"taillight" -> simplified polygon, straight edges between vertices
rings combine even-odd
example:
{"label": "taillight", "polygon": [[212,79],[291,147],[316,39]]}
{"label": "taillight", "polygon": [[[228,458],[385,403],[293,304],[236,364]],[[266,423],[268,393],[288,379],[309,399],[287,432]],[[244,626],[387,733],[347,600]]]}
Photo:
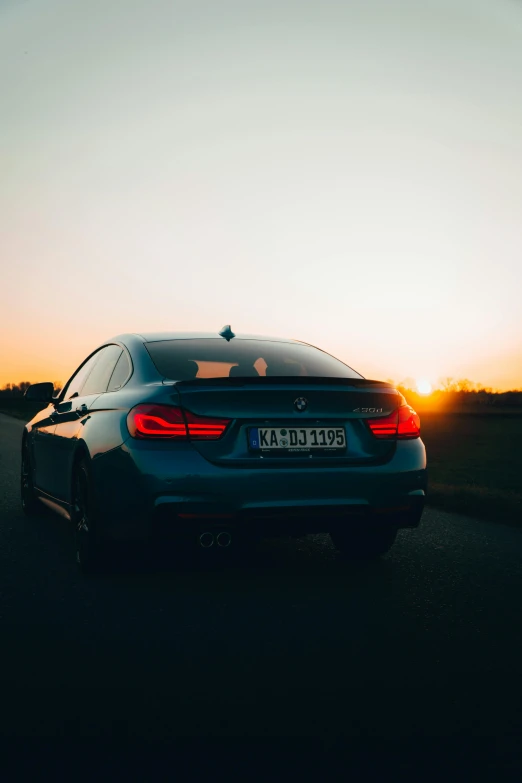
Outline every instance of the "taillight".
{"label": "taillight", "polygon": [[404,405],[399,408],[399,418],[397,434],[398,438],[403,439],[416,438],[420,436],[420,416],[408,405]]}
{"label": "taillight", "polygon": [[396,437],[398,425],[398,410],[386,417],[366,420],[374,436],[378,438],[389,438]]}
{"label": "taillight", "polygon": [[142,439],[205,440],[212,440],[219,439],[225,431],[230,419],[216,419],[212,417],[201,417],[174,406],[147,404],[140,404],[130,411],[127,418],[128,429],[132,437]]}
{"label": "taillight", "polygon": [[128,428],[132,437],[144,439],[151,438],[186,440],[187,436],[186,422],[179,407],[148,404],[141,404],[132,409],[129,413],[127,419]]}
{"label": "taillight", "polygon": [[188,431],[190,440],[212,440],[219,439],[225,431],[230,421],[229,419],[221,419],[210,417],[199,416],[188,411],[184,411],[187,423]]}
{"label": "taillight", "polygon": [[409,405],[405,404],[400,406],[399,408],[387,417],[377,418],[367,420],[368,425],[374,436],[381,439],[391,438],[404,439],[410,439],[420,437],[420,419],[418,415]]}

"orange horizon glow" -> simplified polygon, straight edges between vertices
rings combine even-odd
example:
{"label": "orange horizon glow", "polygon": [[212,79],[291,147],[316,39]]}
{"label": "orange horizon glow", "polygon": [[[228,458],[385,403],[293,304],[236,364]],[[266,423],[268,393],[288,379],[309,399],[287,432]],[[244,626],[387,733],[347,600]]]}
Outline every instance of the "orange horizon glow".
{"label": "orange horizon glow", "polygon": [[[23,382],[37,383],[47,381],[64,384],[83,360],[100,344],[107,339],[107,335],[96,340],[83,339],[81,347],[76,346],[73,336],[60,338],[63,347],[58,358],[54,355],[57,339],[53,338],[48,344],[49,350],[47,355],[46,338],[30,337],[27,333],[23,338],[19,336],[16,348],[9,356],[3,345],[0,368],[0,389]],[[393,374],[393,367],[387,366],[380,368],[376,362],[365,364],[363,360],[357,362],[342,354],[338,346],[326,347],[316,342],[317,346],[328,351],[368,378],[386,380],[415,392],[427,399],[436,392],[444,389],[448,383],[455,385],[468,374],[458,372],[433,374],[429,377],[420,374],[415,381],[415,373],[409,372],[402,376],[397,373]],[[498,366],[494,374],[489,364],[490,376],[484,375],[486,382],[475,382],[471,377],[471,388],[491,389],[496,392],[516,391],[522,389],[522,373],[502,374],[502,366]],[[510,364],[509,358],[505,363]]]}
{"label": "orange horizon glow", "polygon": [[[378,346],[375,347],[375,359],[370,362],[355,345],[353,350],[346,350],[339,339],[332,340],[326,328],[322,329],[322,339],[313,335],[313,328],[306,324],[301,335],[298,329],[293,330],[292,338],[301,339],[327,351],[366,377],[381,380],[390,380],[397,385],[419,392],[419,384],[430,384],[432,393],[464,378],[470,378],[473,387],[488,388],[501,392],[522,389],[522,352],[518,361],[508,354],[497,356],[496,364],[488,355],[483,363],[475,359],[475,373],[473,365],[463,365],[461,370],[454,365],[448,373],[443,363],[440,370],[436,371],[435,362],[436,351],[431,347],[428,358],[409,363],[398,342],[397,354],[401,356],[401,364],[394,365],[394,356],[387,357],[386,364],[377,362]],[[34,334],[27,324],[14,335],[13,345],[9,346],[4,339],[0,354],[0,389],[9,383],[53,381],[64,384],[87,355],[112,336],[129,331],[145,332],[172,330],[172,325],[161,318],[146,329],[118,329],[118,324],[108,325],[106,329],[92,325],[80,333],[59,331],[55,334],[45,328]],[[219,331],[214,325],[232,321],[238,333],[263,334],[262,324],[245,324],[242,317],[234,319],[217,316],[212,323],[197,324],[198,319],[193,314],[184,325],[175,324],[178,331]],[[414,373],[415,363],[423,370],[431,361],[433,370],[429,373]],[[430,396],[424,391],[423,396]]]}

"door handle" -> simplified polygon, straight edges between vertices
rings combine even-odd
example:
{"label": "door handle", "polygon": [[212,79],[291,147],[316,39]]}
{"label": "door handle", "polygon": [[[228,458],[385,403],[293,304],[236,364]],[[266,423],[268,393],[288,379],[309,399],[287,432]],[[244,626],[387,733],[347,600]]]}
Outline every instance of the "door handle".
{"label": "door handle", "polygon": [[75,410],[78,415],[79,417],[88,413],[88,408],[86,404],[82,404],[78,406],[77,406]]}

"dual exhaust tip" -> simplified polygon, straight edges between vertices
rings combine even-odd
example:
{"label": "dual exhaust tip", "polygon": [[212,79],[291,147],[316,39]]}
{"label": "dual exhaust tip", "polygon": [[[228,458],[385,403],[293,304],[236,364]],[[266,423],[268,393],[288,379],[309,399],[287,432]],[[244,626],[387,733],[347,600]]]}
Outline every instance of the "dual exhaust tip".
{"label": "dual exhaust tip", "polygon": [[230,546],[232,541],[232,537],[230,533],[225,531],[215,534],[209,531],[199,534],[199,543],[202,548],[211,548],[215,542],[217,546],[226,548]]}

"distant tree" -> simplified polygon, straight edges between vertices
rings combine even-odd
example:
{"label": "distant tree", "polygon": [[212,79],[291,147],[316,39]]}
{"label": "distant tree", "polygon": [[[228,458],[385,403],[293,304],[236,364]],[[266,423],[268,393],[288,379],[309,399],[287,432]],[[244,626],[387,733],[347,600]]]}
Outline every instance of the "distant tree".
{"label": "distant tree", "polygon": [[7,383],[2,390],[2,394],[5,396],[17,396],[19,393],[19,387],[15,384]]}
{"label": "distant tree", "polygon": [[415,391],[416,389],[416,383],[414,379],[409,377],[400,382],[399,387],[403,389],[411,391]]}
{"label": "distant tree", "polygon": [[442,390],[445,392],[451,392],[456,391],[457,385],[453,377],[445,377],[441,378],[439,382]]}
{"label": "distant tree", "polygon": [[[28,381],[22,381],[16,384],[10,383],[5,384],[3,388],[0,391],[0,395],[4,396],[15,397],[23,396],[28,388],[32,384]],[[62,387],[61,386],[61,382],[55,382],[55,389],[58,383],[58,388]]]}

